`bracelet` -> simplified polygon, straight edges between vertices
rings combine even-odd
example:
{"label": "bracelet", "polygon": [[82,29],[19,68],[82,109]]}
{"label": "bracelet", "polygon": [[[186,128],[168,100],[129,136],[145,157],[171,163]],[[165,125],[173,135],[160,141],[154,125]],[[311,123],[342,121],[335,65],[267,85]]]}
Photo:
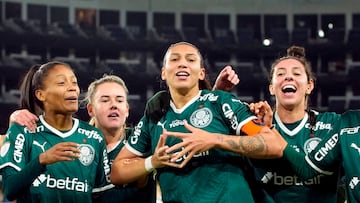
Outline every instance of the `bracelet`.
{"label": "bracelet", "polygon": [[273,124],[270,128],[271,131],[275,126]]}
{"label": "bracelet", "polygon": [[145,161],[145,169],[147,172],[151,172],[155,169],[154,168],[151,161],[152,157],[153,156],[150,156],[146,158]]}

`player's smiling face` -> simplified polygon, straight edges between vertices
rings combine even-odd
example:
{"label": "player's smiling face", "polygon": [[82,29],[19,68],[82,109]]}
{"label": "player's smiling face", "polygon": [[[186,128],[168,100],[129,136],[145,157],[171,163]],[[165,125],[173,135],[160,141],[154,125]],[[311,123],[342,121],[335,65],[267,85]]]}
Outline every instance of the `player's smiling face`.
{"label": "player's smiling face", "polygon": [[275,95],[277,103],[283,106],[292,108],[299,105],[306,105],[305,102],[306,101],[305,97],[308,93],[309,95],[313,89],[313,81],[309,81],[309,80],[304,67],[299,61],[291,58],[285,59],[281,61],[276,65],[274,69],[274,73],[272,76],[272,81],[269,87],[271,95]]}
{"label": "player's smiling face", "polygon": [[162,79],[166,81],[170,89],[175,89],[179,91],[187,91],[193,89],[199,89],[198,84],[200,80],[204,80],[205,76],[205,69],[201,65],[201,57],[197,49],[191,45],[185,44],[179,44],[169,49],[165,57],[165,61],[164,66],[162,69]]}
{"label": "player's smiling face", "polygon": [[129,109],[127,101],[127,95],[123,87],[119,84],[115,82],[104,82],[106,83],[99,84],[96,88],[92,101],[92,103],[88,105],[88,111],[90,116],[96,118],[97,123],[97,127],[103,131],[116,130],[121,129],[124,125],[127,118],[129,114]]}
{"label": "player's smiling face", "polygon": [[45,111],[52,111],[62,113],[75,113],[78,109],[78,99],[80,91],[77,81],[77,79],[74,73],[69,67],[62,65],[57,65],[51,70],[49,70],[48,76],[45,76],[43,83],[43,88],[36,91],[36,95],[39,100],[43,102]]}

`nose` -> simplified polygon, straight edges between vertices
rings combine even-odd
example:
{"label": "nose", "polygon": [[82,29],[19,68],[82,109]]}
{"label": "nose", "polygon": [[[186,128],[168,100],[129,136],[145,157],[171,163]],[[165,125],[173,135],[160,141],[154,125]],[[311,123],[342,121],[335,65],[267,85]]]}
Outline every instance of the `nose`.
{"label": "nose", "polygon": [[294,79],[290,76],[286,76],[285,80],[288,81],[292,81]]}
{"label": "nose", "polygon": [[110,104],[110,109],[112,109],[113,110],[118,108],[116,104],[117,104],[115,100],[114,102],[113,99]]}

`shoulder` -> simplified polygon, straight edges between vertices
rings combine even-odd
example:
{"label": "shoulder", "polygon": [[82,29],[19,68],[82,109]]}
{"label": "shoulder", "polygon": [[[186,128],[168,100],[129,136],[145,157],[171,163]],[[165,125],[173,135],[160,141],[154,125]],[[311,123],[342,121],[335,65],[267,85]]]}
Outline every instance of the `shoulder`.
{"label": "shoulder", "polygon": [[331,119],[331,120],[335,119],[339,119],[341,116],[342,115],[335,112],[318,112],[314,110],[311,111],[314,112],[315,116],[316,116],[320,119]]}
{"label": "shoulder", "polygon": [[349,110],[345,112],[341,115],[341,119],[343,120],[347,120],[352,119],[354,123],[355,122],[356,122],[360,121],[360,110]]}
{"label": "shoulder", "polygon": [[73,119],[76,121],[77,120],[77,121],[79,124],[79,128],[83,128],[88,130],[92,130],[101,132],[99,129],[92,125],[91,125],[88,123],[84,121],[78,119]]}

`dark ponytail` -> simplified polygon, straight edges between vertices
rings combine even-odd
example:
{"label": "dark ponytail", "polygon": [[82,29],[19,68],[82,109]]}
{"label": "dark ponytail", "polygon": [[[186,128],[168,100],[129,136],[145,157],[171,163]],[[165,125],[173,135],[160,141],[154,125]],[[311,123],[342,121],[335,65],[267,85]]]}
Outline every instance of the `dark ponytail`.
{"label": "dark ponytail", "polygon": [[39,106],[39,102],[35,96],[35,89],[33,83],[33,78],[35,74],[39,69],[42,66],[37,64],[38,65],[33,65],[24,77],[20,87],[20,108],[23,109],[27,109],[32,113],[38,115],[42,112],[39,112],[40,108]]}

